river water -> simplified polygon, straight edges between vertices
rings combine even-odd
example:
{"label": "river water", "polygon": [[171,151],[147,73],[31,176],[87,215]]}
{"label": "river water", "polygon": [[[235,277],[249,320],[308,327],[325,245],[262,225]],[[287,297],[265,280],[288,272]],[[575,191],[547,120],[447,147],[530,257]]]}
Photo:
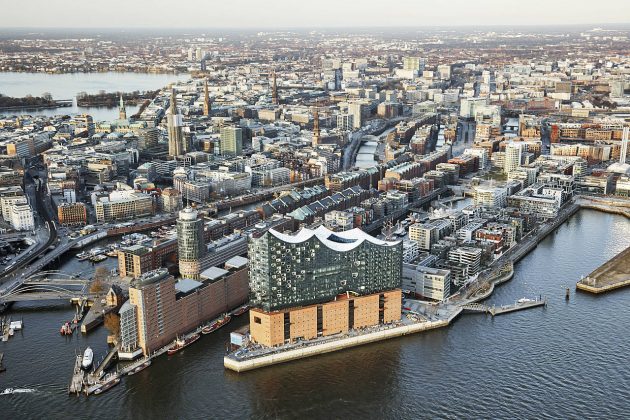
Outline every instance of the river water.
{"label": "river water", "polygon": [[356,161],[355,166],[359,168],[369,168],[373,167],[379,163],[375,159],[375,154],[377,151],[379,142],[375,141],[368,141],[361,145],[357,153]]}
{"label": "river water", "polygon": [[[621,418],[630,413],[630,401],[624,394],[630,387],[628,367],[630,340],[628,336],[630,288],[597,297],[573,292],[576,281],[630,244],[627,219],[583,209],[516,265],[514,279],[498,288],[488,302],[499,304],[510,303],[521,297],[548,296],[549,306],[495,317],[483,315],[462,315],[450,327],[241,374],[223,370],[222,359],[229,332],[247,322],[243,317],[172,357],[161,356],[148,368],[99,397],[69,397],[66,392],[76,352],[90,344],[95,350],[97,360],[105,354],[105,331],[101,328],[86,336],[62,337],[57,333],[61,322],[72,317],[72,309],[62,305],[39,311],[16,305],[10,315],[24,318],[25,329],[6,343],[0,343],[0,351],[5,353],[6,372],[0,374],[0,388],[33,388],[34,392],[0,396],[0,417],[5,418],[120,418],[350,418]],[[68,259],[61,269],[82,271],[75,259]],[[571,300],[565,301],[565,287],[572,287]]]}
{"label": "river water", "polygon": [[[95,94],[102,90],[106,92],[127,92],[153,90],[159,89],[172,82],[188,79],[189,74],[152,74],[115,72],[59,74],[31,73],[0,72],[0,94],[15,97],[23,97],[27,95],[40,96],[47,91],[56,100],[72,99],[80,92]],[[68,115],[87,113],[93,116],[96,121],[110,120],[118,118],[118,109],[102,107],[61,107],[54,109],[43,109],[12,111],[0,111],[0,115],[18,115],[23,114],[52,116],[61,114]],[[138,110],[139,106],[128,105],[126,115],[131,116]]]}

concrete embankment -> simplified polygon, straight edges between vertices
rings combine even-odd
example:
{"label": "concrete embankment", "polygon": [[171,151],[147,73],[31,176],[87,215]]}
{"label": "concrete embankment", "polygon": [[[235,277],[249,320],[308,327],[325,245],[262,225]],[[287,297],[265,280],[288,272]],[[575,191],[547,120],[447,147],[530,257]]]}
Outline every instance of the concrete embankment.
{"label": "concrete embankment", "polygon": [[630,286],[630,246],[600,266],[586,277],[577,282],[576,289],[596,294],[602,293],[628,286]]}
{"label": "concrete embankment", "polygon": [[400,326],[378,331],[362,334],[352,337],[342,338],[324,343],[307,346],[256,357],[241,360],[230,355],[224,357],[224,364],[225,368],[238,372],[242,372],[276,364],[332,352],[402,336],[443,327],[448,326],[452,320],[462,311],[459,309],[447,319],[436,321],[432,321]]}
{"label": "concrete embankment", "polygon": [[630,210],[618,207],[598,204],[590,204],[584,203],[579,205],[583,209],[589,209],[603,212],[613,214],[620,215],[630,219]]}
{"label": "concrete embankment", "polygon": [[581,208],[594,210],[623,216],[630,219],[630,199],[622,197],[610,196],[588,196],[580,195],[577,201]]}

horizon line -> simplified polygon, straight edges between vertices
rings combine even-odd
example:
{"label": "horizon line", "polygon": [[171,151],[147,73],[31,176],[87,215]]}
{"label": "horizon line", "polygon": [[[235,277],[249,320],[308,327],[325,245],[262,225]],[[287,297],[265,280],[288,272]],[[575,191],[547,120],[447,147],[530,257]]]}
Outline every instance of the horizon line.
{"label": "horizon line", "polygon": [[0,33],[9,30],[27,30],[35,32],[40,32],[48,30],[84,30],[88,31],[107,30],[126,30],[130,31],[147,30],[165,30],[169,31],[178,30],[202,30],[206,31],[229,30],[270,31],[303,30],[354,29],[393,29],[397,30],[412,29],[416,30],[442,28],[462,28],[515,27],[519,28],[524,27],[550,27],[557,28],[566,27],[589,26],[601,27],[617,25],[630,26],[630,21],[612,22],[602,23],[595,22],[573,23],[496,23],[466,24],[432,25],[411,26],[411,25],[392,26],[384,25],[349,25],[343,26],[339,25],[323,26],[279,26],[275,27],[259,26],[255,27],[231,26],[206,27],[200,26],[191,26],[187,27],[181,26],[114,26],[92,27],[80,26],[75,27],[49,26],[44,27],[40,26],[5,26],[0,29]]}

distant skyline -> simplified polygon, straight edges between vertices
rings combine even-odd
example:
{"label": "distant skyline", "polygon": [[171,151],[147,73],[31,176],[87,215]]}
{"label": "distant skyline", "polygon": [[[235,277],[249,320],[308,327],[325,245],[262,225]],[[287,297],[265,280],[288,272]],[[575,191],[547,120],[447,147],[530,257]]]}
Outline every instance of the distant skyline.
{"label": "distant skyline", "polygon": [[210,0],[109,0],[105,2],[97,2],[65,0],[31,0],[4,6],[0,18],[0,28],[69,28],[184,28],[232,29],[317,28],[416,27],[455,26],[532,25],[617,24],[630,23],[630,0],[600,0],[596,2],[584,0],[563,1],[555,0],[527,0],[520,3],[502,0],[451,0],[447,2],[412,0],[399,0],[391,2],[371,0],[318,0],[310,2],[295,0],[243,0],[232,2],[221,2]]}

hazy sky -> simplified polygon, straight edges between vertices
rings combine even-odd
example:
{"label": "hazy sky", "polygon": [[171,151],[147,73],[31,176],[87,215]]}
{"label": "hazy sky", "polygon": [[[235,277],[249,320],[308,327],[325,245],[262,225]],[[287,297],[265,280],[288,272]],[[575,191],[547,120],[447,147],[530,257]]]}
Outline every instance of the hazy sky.
{"label": "hazy sky", "polygon": [[241,28],[334,27],[409,26],[413,27],[463,25],[479,26],[484,25],[542,25],[616,23],[630,23],[630,0],[380,0],[141,0],[0,0],[2,6],[0,16],[0,28],[23,27],[106,28],[110,27]]}

